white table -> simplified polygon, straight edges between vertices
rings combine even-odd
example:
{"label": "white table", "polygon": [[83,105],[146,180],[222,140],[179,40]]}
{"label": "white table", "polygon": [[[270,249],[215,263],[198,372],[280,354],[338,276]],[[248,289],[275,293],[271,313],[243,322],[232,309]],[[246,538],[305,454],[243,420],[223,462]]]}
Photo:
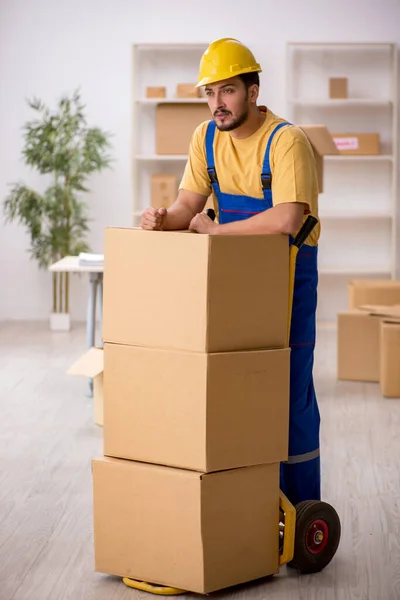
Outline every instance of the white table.
{"label": "white table", "polygon": [[[86,342],[89,349],[95,345],[96,306],[96,300],[98,297],[99,305],[99,309],[100,331],[102,331],[103,285],[103,266],[99,266],[79,265],[79,256],[67,256],[51,265],[48,269],[52,272],[85,273],[89,273],[89,281],[90,287],[87,308],[86,335]],[[99,346],[103,346],[103,342],[100,340]],[[92,382],[90,382],[90,388],[92,393]]]}

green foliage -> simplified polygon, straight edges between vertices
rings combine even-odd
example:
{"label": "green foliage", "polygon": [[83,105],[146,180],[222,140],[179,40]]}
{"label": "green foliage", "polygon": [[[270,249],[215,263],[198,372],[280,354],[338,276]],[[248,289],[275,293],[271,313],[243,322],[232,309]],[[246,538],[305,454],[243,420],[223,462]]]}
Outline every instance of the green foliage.
{"label": "green foliage", "polygon": [[109,134],[96,127],[88,128],[84,114],[84,107],[81,103],[80,95],[77,90],[71,97],[65,96],[59,100],[57,110],[53,112],[41,101],[35,98],[27,103],[37,114],[37,118],[27,123],[24,128],[25,145],[22,152],[25,162],[41,174],[51,174],[54,182],[42,195],[21,183],[12,184],[12,188],[3,205],[6,222],[18,221],[28,229],[31,242],[30,252],[42,268],[47,268],[49,264],[67,255],[76,255],[80,252],[90,250],[85,240],[89,221],[85,204],[80,198],[84,192],[88,191],[87,185],[88,176],[111,166],[111,161],[107,153],[110,144],[108,140]]}

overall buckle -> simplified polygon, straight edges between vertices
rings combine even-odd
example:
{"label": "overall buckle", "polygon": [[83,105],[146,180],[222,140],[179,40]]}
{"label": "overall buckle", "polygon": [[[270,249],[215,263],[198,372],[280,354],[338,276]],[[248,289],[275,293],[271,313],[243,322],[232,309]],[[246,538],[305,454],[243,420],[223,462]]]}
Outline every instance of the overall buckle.
{"label": "overall buckle", "polygon": [[217,176],[216,173],[215,168],[207,168],[211,184],[217,184],[218,182]]}
{"label": "overall buckle", "polygon": [[261,177],[261,181],[263,189],[267,189],[267,190],[271,189],[271,174],[262,174]]}

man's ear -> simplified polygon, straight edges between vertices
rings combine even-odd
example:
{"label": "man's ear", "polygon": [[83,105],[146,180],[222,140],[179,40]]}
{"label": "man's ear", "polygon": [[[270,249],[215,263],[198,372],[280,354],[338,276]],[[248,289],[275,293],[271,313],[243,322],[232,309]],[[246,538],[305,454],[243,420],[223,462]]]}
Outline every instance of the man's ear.
{"label": "man's ear", "polygon": [[259,93],[259,87],[255,84],[249,87],[249,98],[252,103],[256,103]]}

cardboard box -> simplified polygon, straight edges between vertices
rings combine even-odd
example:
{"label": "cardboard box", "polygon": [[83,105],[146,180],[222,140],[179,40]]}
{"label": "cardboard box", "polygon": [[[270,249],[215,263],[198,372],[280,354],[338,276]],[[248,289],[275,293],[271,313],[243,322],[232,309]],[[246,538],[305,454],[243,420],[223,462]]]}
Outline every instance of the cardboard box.
{"label": "cardboard box", "polygon": [[178,85],[177,83],[176,93],[178,98],[196,98],[200,97],[200,88],[196,88],[194,83],[179,83]]}
{"label": "cardboard box", "polygon": [[172,174],[156,174],[151,176],[151,206],[155,208],[159,208],[163,207],[168,208],[174,203],[177,197],[178,187],[177,177]]}
{"label": "cardboard box", "polygon": [[337,376],[339,380],[347,380],[379,382],[379,370],[380,350],[379,346],[380,326],[380,319],[360,309],[352,309],[338,314],[337,327]]}
{"label": "cardboard box", "polygon": [[378,305],[387,306],[400,304],[400,281],[390,280],[353,280],[348,283],[348,296],[349,308],[356,308],[365,305]]}
{"label": "cardboard box", "polygon": [[338,379],[378,382],[381,376],[380,366],[381,362],[381,324],[384,319],[400,320],[400,306],[386,306],[364,305],[359,308],[350,309],[338,315],[337,343]]}
{"label": "cardboard box", "polygon": [[374,316],[383,317],[385,318],[388,317],[391,319],[400,319],[400,305],[361,305],[360,309]]}
{"label": "cardboard box", "polygon": [[323,157],[326,155],[337,155],[339,152],[327,128],[323,125],[298,125],[303,130],[311,144],[313,150],[316,166],[319,192],[323,193]]}
{"label": "cardboard box", "polygon": [[380,155],[380,137],[378,133],[333,133],[332,136],[333,140],[338,149],[340,154],[347,155]]}
{"label": "cardboard box", "polygon": [[150,86],[146,87],[146,97],[149,98],[165,98],[166,96],[166,87],[162,86]]}
{"label": "cardboard box", "polygon": [[156,110],[156,153],[161,155],[170,154],[187,155],[189,151],[190,141],[196,127],[203,122],[211,119],[211,113],[207,103],[167,103],[157,105]]}
{"label": "cardboard box", "polygon": [[278,548],[279,496],[279,464],[256,466],[204,475],[196,472],[116,459],[100,458],[93,461],[95,569],[99,572],[142,580],[199,593],[208,593],[278,572],[279,552]]}
{"label": "cardboard box", "polygon": [[210,354],[161,350],[114,344],[105,344],[104,411],[104,455],[207,472],[288,460],[289,384],[290,350],[284,349]]}
{"label": "cardboard box", "polygon": [[287,333],[289,266],[288,237],[284,235],[209,235],[172,231],[150,231],[133,228],[106,228],[105,235],[103,330],[103,341],[145,347],[207,352],[217,352],[286,347]]}
{"label": "cardboard box", "polygon": [[348,78],[329,78],[329,97],[332,99],[346,99],[348,96]]}
{"label": "cardboard box", "polygon": [[380,363],[380,382],[381,392],[384,397],[393,398],[400,398],[400,318],[396,321],[392,321],[383,319],[381,323],[380,336],[380,346],[381,350]]}
{"label": "cardboard box", "polygon": [[94,423],[103,427],[103,349],[101,348],[92,347],[91,349],[82,356],[68,369],[67,374],[72,375],[78,375],[93,379],[93,393],[94,415]]}

